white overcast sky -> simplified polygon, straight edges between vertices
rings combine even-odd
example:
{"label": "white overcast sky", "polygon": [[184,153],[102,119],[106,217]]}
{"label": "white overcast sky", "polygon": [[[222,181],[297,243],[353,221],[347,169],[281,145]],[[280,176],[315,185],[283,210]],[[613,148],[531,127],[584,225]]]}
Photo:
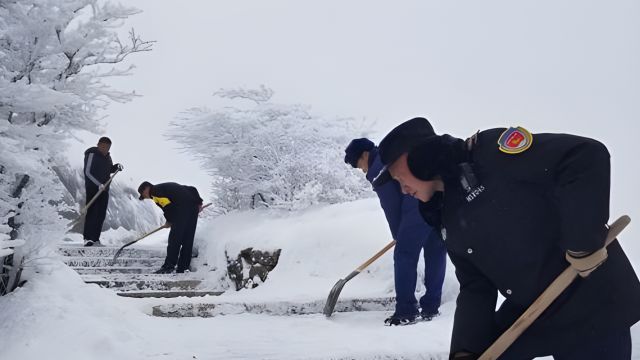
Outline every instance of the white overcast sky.
{"label": "white overcast sky", "polygon": [[127,174],[135,184],[146,178],[152,182],[173,181],[193,184],[208,191],[207,175],[163,137],[169,121],[186,108],[213,104],[212,93],[220,88],[265,85],[275,90],[274,102],[310,104],[316,114],[365,118],[376,121],[377,140],[398,123],[415,116],[426,116],[438,131],[465,137],[479,129],[520,124],[534,132],[569,132],[598,138],[608,145],[613,155],[613,215],[636,210],[638,177],[637,142],[640,113],[640,2],[636,0],[452,1],[334,1],[265,0],[223,1],[200,0],[181,1],[129,0],[123,3],[144,11],[127,21],[143,38],[158,41],[152,52],[134,55],[128,60],[136,65],[135,75],[112,82],[118,89],[133,90],[144,96],[129,103],[112,105],[107,111],[107,133],[114,141],[113,158],[125,164]]}

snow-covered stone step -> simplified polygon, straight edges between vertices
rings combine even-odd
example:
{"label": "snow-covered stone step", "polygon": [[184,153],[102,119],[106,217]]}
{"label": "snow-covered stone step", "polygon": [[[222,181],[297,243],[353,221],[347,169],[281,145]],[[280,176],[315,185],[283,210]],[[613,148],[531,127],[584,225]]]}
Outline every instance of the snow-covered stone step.
{"label": "snow-covered stone step", "polygon": [[[185,303],[169,304],[154,306],[152,315],[162,317],[214,317],[220,315],[226,315],[247,313],[277,315],[298,315],[322,313],[325,303],[324,299],[310,302],[290,302],[286,301],[280,302],[250,303]],[[368,299],[351,299],[339,300],[335,308],[335,312],[372,311],[392,311],[394,308],[394,298],[370,298]]]}
{"label": "snow-covered stone step", "polygon": [[[77,257],[113,257],[119,248],[120,247],[93,247],[71,246],[60,246],[58,249],[59,253],[64,256]],[[164,258],[166,253],[166,252],[160,249],[124,248],[119,257],[134,258]]]}
{"label": "snow-covered stone step", "polygon": [[119,257],[113,265],[112,262],[112,257],[86,257],[79,256],[75,257],[65,257],[64,261],[68,266],[75,267],[108,267],[112,266],[121,267],[145,267],[160,268],[164,262],[164,258],[137,258]]}
{"label": "snow-covered stone step", "polygon": [[218,296],[224,293],[223,291],[215,291],[193,290],[174,290],[172,291],[136,291],[118,292],[117,295],[125,297],[140,298],[166,298],[187,297],[191,298],[193,297]]}
{"label": "snow-covered stone step", "polygon": [[121,292],[127,291],[144,290],[156,290],[160,291],[177,290],[194,290],[201,282],[201,280],[193,279],[173,279],[169,278],[163,279],[151,279],[147,280],[131,279],[109,279],[99,278],[89,279],[91,278],[83,280],[87,283],[92,284],[96,284],[102,287],[109,288],[113,288]]}
{"label": "snow-covered stone step", "polygon": [[136,280],[142,281],[165,280],[203,280],[195,273],[186,273],[178,274],[174,273],[170,274],[156,274],[152,273],[142,274],[127,274],[115,273],[111,274],[107,273],[108,274],[91,274],[81,275],[81,278],[86,281],[109,280],[107,281],[123,280],[121,281]]}
{"label": "snow-covered stone step", "polygon": [[72,267],[77,273],[81,275],[96,274],[102,275],[107,274],[151,274],[158,269],[157,268],[151,267],[137,267],[115,266],[109,266],[105,267]]}

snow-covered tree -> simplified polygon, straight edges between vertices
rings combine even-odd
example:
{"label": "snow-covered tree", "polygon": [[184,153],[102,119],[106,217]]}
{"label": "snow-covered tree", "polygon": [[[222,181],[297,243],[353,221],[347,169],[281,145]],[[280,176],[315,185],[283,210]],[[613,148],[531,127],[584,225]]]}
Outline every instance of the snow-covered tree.
{"label": "snow-covered tree", "polygon": [[130,101],[136,94],[122,92],[111,88],[102,81],[107,77],[128,75],[133,66],[124,67],[119,64],[130,54],[151,50],[152,42],[144,41],[131,29],[127,41],[121,41],[116,32],[126,18],[140,11],[105,0],[0,0],[0,226],[0,239],[23,239],[25,244],[14,252],[14,270],[19,270],[23,258],[27,262],[50,242],[55,242],[63,237],[67,219],[61,219],[60,213],[77,211],[78,205],[55,171],[55,167],[69,167],[63,155],[64,139],[74,130],[99,131],[100,122],[96,115],[97,111],[113,101]]}
{"label": "snow-covered tree", "polygon": [[263,86],[258,89],[220,89],[215,95],[232,100],[235,105],[214,110],[196,108],[185,111],[172,124],[167,137],[178,142],[184,149],[198,158],[214,177],[213,190],[217,198],[216,205],[222,211],[253,208],[261,206],[291,209],[298,209],[317,203],[334,203],[351,200],[371,194],[370,187],[361,175],[357,174],[343,162],[344,149],[352,138],[363,136],[366,122],[347,118],[331,119],[312,115],[308,106],[278,104],[270,102],[273,91]]}
{"label": "snow-covered tree", "polygon": [[105,77],[128,75],[133,67],[118,68],[114,66],[131,54],[151,50],[152,42],[144,41],[131,30],[128,41],[122,42],[116,32],[126,18],[139,12],[139,10],[105,1],[93,0],[0,0],[0,74],[0,117],[14,124],[51,125],[58,130],[77,129],[97,130],[96,111],[112,101],[126,102],[136,94],[113,90],[102,82]]}

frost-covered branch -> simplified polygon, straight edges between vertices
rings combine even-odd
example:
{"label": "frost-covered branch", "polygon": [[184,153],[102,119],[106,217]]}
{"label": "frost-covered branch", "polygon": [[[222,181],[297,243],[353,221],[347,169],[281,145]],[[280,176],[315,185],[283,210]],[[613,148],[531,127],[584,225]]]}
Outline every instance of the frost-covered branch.
{"label": "frost-covered branch", "polygon": [[246,89],[244,88],[226,89],[221,88],[212,95],[217,96],[222,98],[237,99],[237,98],[250,100],[258,104],[266,102],[270,100],[274,93],[272,89],[268,88],[261,84],[259,89]]}

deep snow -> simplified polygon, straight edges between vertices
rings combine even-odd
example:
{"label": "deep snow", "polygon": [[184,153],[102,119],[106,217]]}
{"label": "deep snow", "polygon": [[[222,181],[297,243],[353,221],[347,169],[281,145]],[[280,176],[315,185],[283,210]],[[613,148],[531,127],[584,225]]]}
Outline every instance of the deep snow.
{"label": "deep snow", "polygon": [[[200,221],[196,237],[201,256],[193,260],[199,275],[208,275],[210,287],[223,287],[228,284],[217,282],[225,265],[225,251],[234,256],[241,249],[251,246],[265,250],[283,248],[279,263],[265,283],[252,290],[230,291],[221,296],[190,299],[133,299],[118,297],[114,291],[83,283],[77,274],[61,263],[59,257],[43,257],[27,269],[28,284],[9,295],[0,298],[1,358],[10,360],[75,359],[430,359],[446,359],[457,287],[452,267],[448,268],[441,316],[433,321],[404,327],[384,327],[385,312],[336,313],[329,321],[321,314],[290,316],[273,316],[261,314],[246,314],[187,319],[159,318],[150,316],[152,306],[180,302],[244,302],[311,301],[324,300],[332,286],[390,241],[384,217],[375,198],[342,204],[316,207],[297,213],[259,211],[250,213],[239,213]],[[390,252],[345,286],[340,298],[389,296],[393,294],[392,257]],[[141,246],[165,246],[167,233],[163,231],[141,242]],[[104,242],[115,244],[132,235],[125,232],[112,231],[104,234]],[[640,330],[634,329],[635,348],[639,349]]]}

